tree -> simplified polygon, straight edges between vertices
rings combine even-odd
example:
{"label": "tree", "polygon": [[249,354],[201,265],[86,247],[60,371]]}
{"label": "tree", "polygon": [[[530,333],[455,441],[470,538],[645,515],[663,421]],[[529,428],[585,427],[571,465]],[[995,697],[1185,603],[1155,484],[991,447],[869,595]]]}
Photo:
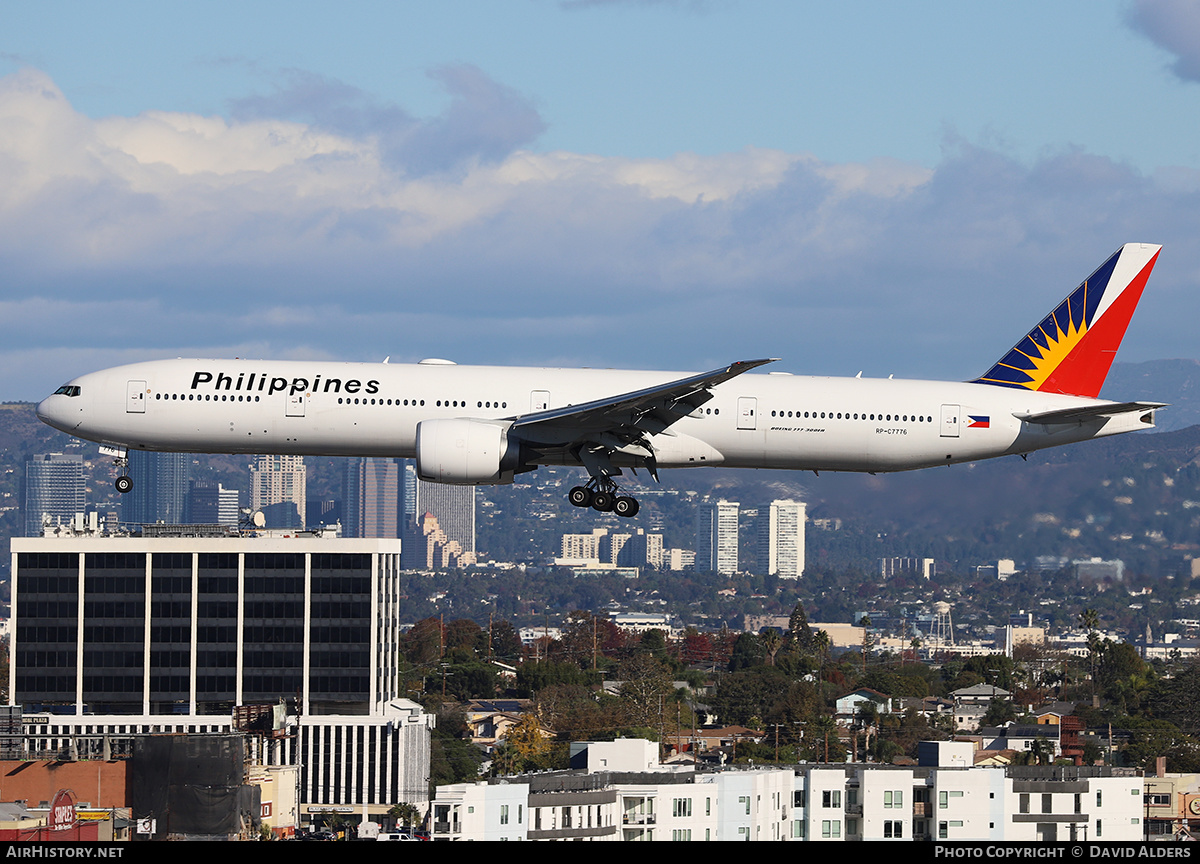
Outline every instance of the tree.
{"label": "tree", "polygon": [[845,749],[840,740],[837,725],[833,717],[827,714],[822,714],[815,717],[808,725],[805,730],[805,760],[824,762],[844,760]]}
{"label": "tree", "polygon": [[1030,752],[1037,764],[1049,765],[1053,762],[1054,754],[1054,747],[1053,743],[1043,736],[1039,735],[1032,743],[1030,748]]}
{"label": "tree", "polygon": [[783,638],[775,628],[764,628],[760,636],[760,641],[765,652],[767,665],[774,667],[776,656],[783,645]]}
{"label": "tree", "polygon": [[690,626],[685,633],[682,650],[682,658],[684,663],[690,665],[709,665],[713,663],[715,654],[714,641],[711,635],[707,633],[701,633]]}
{"label": "tree", "polygon": [[495,698],[499,682],[495,667],[489,664],[476,662],[451,665],[445,670],[446,692],[448,697],[457,701],[464,701],[470,699],[488,699]]}
{"label": "tree", "polygon": [[994,698],[990,701],[988,709],[981,721],[982,726],[990,727],[999,726],[1017,717],[1016,712],[1011,699]]}
{"label": "tree", "polygon": [[549,750],[549,741],[536,715],[527,712],[516,724],[510,728],[505,736],[505,741],[518,755],[523,760],[533,759],[543,754]]}
{"label": "tree", "polygon": [[401,650],[408,662],[415,666],[427,665],[433,663],[441,656],[443,643],[441,623],[437,617],[430,617],[417,622],[409,632],[401,637]]}
{"label": "tree", "polygon": [[871,636],[869,630],[872,622],[869,616],[864,615],[858,624],[864,629],[863,638],[862,657],[863,671],[864,675],[866,671],[867,659],[871,644]]}
{"label": "tree", "polygon": [[741,633],[736,640],[729,660],[728,671],[733,672],[765,664],[765,649],[760,638],[753,633]]}
{"label": "tree", "polygon": [[430,784],[435,786],[477,779],[479,775],[479,768],[484,758],[483,753],[466,738],[467,732],[463,710],[458,709],[439,711],[437,724],[432,733],[430,764]]}
{"label": "tree", "polygon": [[1174,678],[1162,680],[1156,683],[1152,698],[1148,703],[1154,707],[1155,716],[1164,718],[1193,736],[1200,736],[1200,699],[1196,698],[1200,691],[1200,664],[1194,664]]}
{"label": "tree", "polygon": [[522,655],[522,645],[516,630],[508,620],[502,620],[491,623],[490,648],[490,659],[506,660],[511,662],[519,659]]}
{"label": "tree", "polygon": [[531,697],[545,687],[558,684],[587,685],[596,673],[584,672],[574,663],[542,661],[544,662],[526,662],[519,667],[516,674],[515,689],[519,696],[525,698]]}
{"label": "tree", "polygon": [[617,671],[621,684],[619,695],[625,708],[626,721],[627,725],[642,726],[657,729],[662,725],[666,702],[674,697],[672,680],[663,664],[649,655],[638,655],[620,664]]}
{"label": "tree", "polygon": [[1101,640],[1097,632],[1100,620],[1098,612],[1093,608],[1083,610],[1078,617],[1078,627],[1086,633],[1089,656],[1092,695],[1094,700],[1096,695],[1097,679],[1097,665],[1102,646]]}
{"label": "tree", "polygon": [[781,692],[787,690],[789,682],[781,673],[766,665],[722,675],[707,702],[717,712],[720,723],[751,726],[761,722],[778,700]]}
{"label": "tree", "polygon": [[789,638],[796,644],[800,651],[808,653],[813,651],[814,646],[813,641],[814,635],[809,623],[802,603],[798,601],[795,606],[789,618]]}
{"label": "tree", "polygon": [[829,661],[832,642],[831,638],[825,630],[818,630],[814,636],[813,643],[819,657],[820,664],[823,670],[824,665]]}
{"label": "tree", "polygon": [[554,730],[559,741],[598,740],[615,728],[613,703],[617,701],[614,697],[597,694],[587,687],[571,684],[557,684],[542,688],[536,695],[536,712],[545,727]]}
{"label": "tree", "polygon": [[402,825],[406,828],[411,828],[421,820],[421,811],[417,806],[406,802],[401,802],[394,805],[389,809],[388,814],[397,824]]}

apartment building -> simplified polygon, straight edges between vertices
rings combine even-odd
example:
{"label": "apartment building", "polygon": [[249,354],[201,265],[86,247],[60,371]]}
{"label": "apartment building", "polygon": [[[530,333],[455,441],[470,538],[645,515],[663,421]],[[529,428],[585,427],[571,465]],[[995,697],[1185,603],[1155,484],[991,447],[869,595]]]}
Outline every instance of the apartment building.
{"label": "apartment building", "polygon": [[438,789],[434,839],[485,839],[501,839],[495,832],[505,828],[509,839],[575,839],[641,841],[793,841],[834,842],[854,840],[1064,841],[1135,841],[1143,838],[1143,782],[1139,772],[1125,769],[1072,767],[971,767],[971,744],[933,742],[923,747],[922,764],[914,767],[867,764],[804,764],[784,767],[703,769],[658,765],[645,760],[651,741],[607,741],[604,761],[587,757],[586,768],[504,778]]}

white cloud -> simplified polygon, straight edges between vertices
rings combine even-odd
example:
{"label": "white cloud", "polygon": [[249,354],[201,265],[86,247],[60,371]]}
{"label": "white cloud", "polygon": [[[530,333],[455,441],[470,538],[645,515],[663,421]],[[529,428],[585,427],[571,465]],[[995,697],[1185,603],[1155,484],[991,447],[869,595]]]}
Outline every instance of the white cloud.
{"label": "white cloud", "polygon": [[[597,186],[686,202],[724,200],[743,192],[777,184],[797,157],[773,151],[752,150],[710,158],[682,154],[672,160],[607,159],[564,153],[538,154],[520,150],[495,163],[475,159],[462,175],[426,174],[412,178],[403,166],[389,167],[374,133],[352,138],[298,122],[267,119],[234,120],[158,111],[94,121],[76,113],[48,77],[28,69],[0,81],[0,119],[8,129],[0,153],[14,181],[4,187],[0,216],[25,225],[52,222],[62,227],[43,236],[80,265],[148,253],[158,256],[167,245],[183,256],[235,250],[249,237],[265,257],[313,253],[315,243],[337,246],[347,223],[366,216],[384,245],[415,246],[504,210],[518,199],[553,186]],[[458,127],[451,137],[478,138],[461,118],[446,123]],[[488,129],[499,124],[496,111],[473,112]]]}
{"label": "white cloud", "polygon": [[[331,81],[302,79],[291,90],[241,104],[231,119],[156,111],[132,117],[88,118],[76,112],[50,79],[31,69],[0,81],[0,331],[9,352],[0,398],[33,397],[84,369],[83,360],[178,355],[190,350],[280,356],[413,359],[449,355],[463,362],[548,362],[700,368],[741,357],[783,355],[792,371],[968,377],[983,369],[1122,241],[1165,242],[1167,248],[1132,333],[1155,334],[1140,358],[1194,354],[1188,322],[1200,311],[1188,273],[1200,271],[1200,181],[1176,171],[1148,177],[1109,159],[1070,150],[1025,165],[985,148],[953,141],[935,170],[889,159],[834,164],[806,155],[750,147],[733,153],[637,159],[532,150],[524,143],[540,124],[526,101],[470,69],[449,76],[456,95],[444,116],[420,120]],[[453,144],[452,168],[430,170],[426,143]]]}

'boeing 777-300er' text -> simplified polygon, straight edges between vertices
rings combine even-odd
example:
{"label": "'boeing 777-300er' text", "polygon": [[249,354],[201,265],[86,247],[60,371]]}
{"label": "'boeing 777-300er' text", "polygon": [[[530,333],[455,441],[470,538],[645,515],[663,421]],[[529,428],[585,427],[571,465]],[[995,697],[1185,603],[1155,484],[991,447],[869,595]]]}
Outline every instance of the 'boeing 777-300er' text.
{"label": "'boeing 777-300er' text", "polygon": [[100,443],[122,470],[115,487],[127,493],[134,482],[125,472],[128,450],[223,453],[415,457],[419,477],[429,481],[471,485],[504,484],[541,465],[583,466],[591,480],[570,490],[570,503],[633,517],[639,504],[616,486],[623,470],[703,466],[873,472],[900,471],[1015,454],[1152,427],[1158,402],[1108,402],[1097,397],[1161,247],[1134,243],[1118,250],[983,375],[968,382],[803,377],[786,374],[744,374],[772,360],[740,361],[703,374],[593,369],[478,367],[432,359],[413,364],[174,359],[122,366],[76,377],[37,405],[39,419],[66,433]]}

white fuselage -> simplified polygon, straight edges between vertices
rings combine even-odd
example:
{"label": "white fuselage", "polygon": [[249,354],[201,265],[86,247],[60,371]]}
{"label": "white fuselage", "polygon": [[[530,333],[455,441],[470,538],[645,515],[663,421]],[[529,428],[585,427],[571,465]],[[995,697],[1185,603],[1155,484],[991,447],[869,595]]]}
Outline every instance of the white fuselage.
{"label": "white fuselage", "polygon": [[[84,375],[71,381],[78,395],[54,394],[38,404],[38,416],[54,427],[81,438],[128,449],[183,452],[413,457],[418,422],[434,419],[463,418],[502,421],[540,411],[604,399],[686,377],[687,373],[593,369],[490,367],[456,365],[176,359],[133,364]],[[1016,415],[1102,404],[1099,400],[968,383],[877,379],[801,377],[788,374],[744,374],[713,388],[713,399],[651,439],[659,467],[713,466],[882,472],[977,460],[1147,428],[1152,418],[1125,415],[1050,426],[1020,421]]]}

